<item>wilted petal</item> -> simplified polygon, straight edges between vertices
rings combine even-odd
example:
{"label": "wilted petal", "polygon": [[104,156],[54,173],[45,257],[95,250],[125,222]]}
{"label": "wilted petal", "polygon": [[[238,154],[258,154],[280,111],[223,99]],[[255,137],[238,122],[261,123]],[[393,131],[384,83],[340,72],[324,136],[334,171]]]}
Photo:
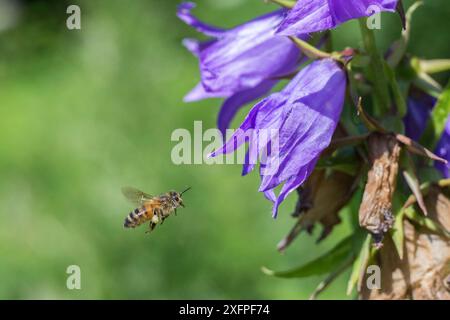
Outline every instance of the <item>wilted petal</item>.
{"label": "wilted petal", "polygon": [[282,35],[295,35],[309,33],[318,32],[334,28],[343,23],[349,20],[372,15],[375,11],[371,10],[371,6],[377,6],[378,11],[395,11],[397,0],[306,0],[299,0],[278,29],[278,33]]}

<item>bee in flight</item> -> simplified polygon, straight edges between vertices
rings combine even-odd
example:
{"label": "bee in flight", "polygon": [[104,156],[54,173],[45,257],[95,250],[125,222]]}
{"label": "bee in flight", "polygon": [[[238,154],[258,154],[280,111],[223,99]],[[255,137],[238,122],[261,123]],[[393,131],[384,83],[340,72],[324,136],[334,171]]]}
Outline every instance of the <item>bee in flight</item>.
{"label": "bee in flight", "polygon": [[124,225],[125,228],[134,228],[148,221],[149,221],[149,230],[146,232],[150,232],[155,228],[157,224],[162,224],[166,218],[174,212],[176,216],[178,206],[184,207],[183,201],[181,197],[186,191],[190,190],[190,187],[180,193],[174,191],[170,191],[164,194],[157,196],[152,196],[137,189],[130,187],[122,187],[122,192],[127,199],[138,207],[125,218]]}

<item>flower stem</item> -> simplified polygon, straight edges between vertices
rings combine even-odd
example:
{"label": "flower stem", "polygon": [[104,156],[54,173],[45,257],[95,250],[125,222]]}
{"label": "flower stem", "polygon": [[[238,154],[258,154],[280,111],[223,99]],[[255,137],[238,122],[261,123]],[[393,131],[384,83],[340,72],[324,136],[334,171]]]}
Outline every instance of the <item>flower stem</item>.
{"label": "flower stem", "polygon": [[426,72],[424,73],[430,74],[442,72],[450,70],[450,59],[438,59],[436,60],[422,60],[420,61],[420,65],[421,71]]}
{"label": "flower stem", "polygon": [[320,50],[315,47],[307,42],[300,39],[296,37],[291,36],[289,37],[297,46],[307,57],[311,59],[315,59],[330,58],[331,54],[328,53]]}
{"label": "flower stem", "polygon": [[365,48],[365,49],[370,57],[371,61],[369,68],[370,77],[374,87],[375,105],[375,115],[380,116],[386,114],[390,108],[390,98],[388,88],[388,83],[385,72],[383,60],[377,49],[375,38],[373,31],[367,27],[367,18],[359,19],[360,27]]}
{"label": "flower stem", "polygon": [[291,9],[295,6],[296,2],[295,0],[269,0],[269,1],[279,5],[286,8]]}

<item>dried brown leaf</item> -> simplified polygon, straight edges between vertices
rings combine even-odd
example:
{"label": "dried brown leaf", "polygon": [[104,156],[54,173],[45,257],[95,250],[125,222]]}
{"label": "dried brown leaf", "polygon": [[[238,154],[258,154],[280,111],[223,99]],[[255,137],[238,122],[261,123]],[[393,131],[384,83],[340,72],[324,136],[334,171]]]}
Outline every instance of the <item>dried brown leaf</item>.
{"label": "dried brown leaf", "polygon": [[384,234],[392,227],[394,220],[392,213],[392,201],[396,186],[398,171],[398,164],[401,148],[395,137],[390,134],[375,133],[370,134],[368,139],[369,157],[371,163],[371,167],[368,173],[368,178],[359,212],[359,219],[360,225],[368,230],[374,237],[375,245],[380,245]]}

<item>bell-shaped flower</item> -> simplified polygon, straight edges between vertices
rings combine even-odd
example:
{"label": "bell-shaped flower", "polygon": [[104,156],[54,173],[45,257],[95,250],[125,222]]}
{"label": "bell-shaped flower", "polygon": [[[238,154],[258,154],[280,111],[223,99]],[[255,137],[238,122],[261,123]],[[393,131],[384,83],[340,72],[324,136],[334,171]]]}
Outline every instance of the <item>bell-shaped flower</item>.
{"label": "bell-shaped flower", "polygon": [[[273,210],[273,217],[277,215],[278,207],[288,194],[300,186],[312,172],[323,150],[330,144],[333,134],[338,123],[344,102],[346,86],[346,75],[340,64],[331,59],[323,59],[312,63],[300,71],[282,91],[272,94],[254,106],[240,127],[224,145],[214,152],[211,156],[233,152],[248,141],[248,149],[243,171],[244,175],[252,171],[259,157],[260,167],[261,183],[259,191],[264,192],[265,196],[274,203]],[[279,196],[275,196],[275,188],[283,183]]]}
{"label": "bell-shaped flower", "polygon": [[296,35],[323,31],[334,28],[343,23],[349,20],[369,16],[382,11],[395,12],[398,0],[298,0],[296,4],[289,13],[278,29],[278,33],[282,35]]}
{"label": "bell-shaped flower", "polygon": [[[431,113],[436,104],[437,99],[418,89],[412,89],[408,98],[408,111],[403,121],[405,125],[405,134],[412,139],[417,141],[420,139],[426,128],[431,115]],[[446,126],[434,151],[436,155],[446,160],[450,163],[450,115],[449,117]],[[442,174],[446,178],[450,178],[450,165],[442,162],[436,161],[435,166]]]}
{"label": "bell-shaped flower", "polygon": [[408,108],[407,113],[403,120],[405,127],[405,134],[413,140],[418,141],[422,135],[426,128],[428,120],[435,105],[437,100],[433,97],[420,90],[416,89],[412,89],[407,100]]}
{"label": "bell-shaped flower", "polygon": [[199,60],[201,77],[201,82],[185,97],[185,101],[194,101],[206,98],[220,97],[227,98],[220,112],[219,121],[219,127],[222,131],[227,128],[234,115],[241,106],[265,95],[277,82],[277,78],[291,74],[295,71],[301,60],[301,52],[291,40],[286,37],[275,35],[276,30],[286,14],[286,10],[279,10],[265,15],[228,30],[222,29],[205,24],[191,14],[191,10],[196,6],[192,3],[188,2],[180,4],[177,14],[179,18],[200,32],[212,38],[203,42],[193,39],[185,39],[183,43]]}

